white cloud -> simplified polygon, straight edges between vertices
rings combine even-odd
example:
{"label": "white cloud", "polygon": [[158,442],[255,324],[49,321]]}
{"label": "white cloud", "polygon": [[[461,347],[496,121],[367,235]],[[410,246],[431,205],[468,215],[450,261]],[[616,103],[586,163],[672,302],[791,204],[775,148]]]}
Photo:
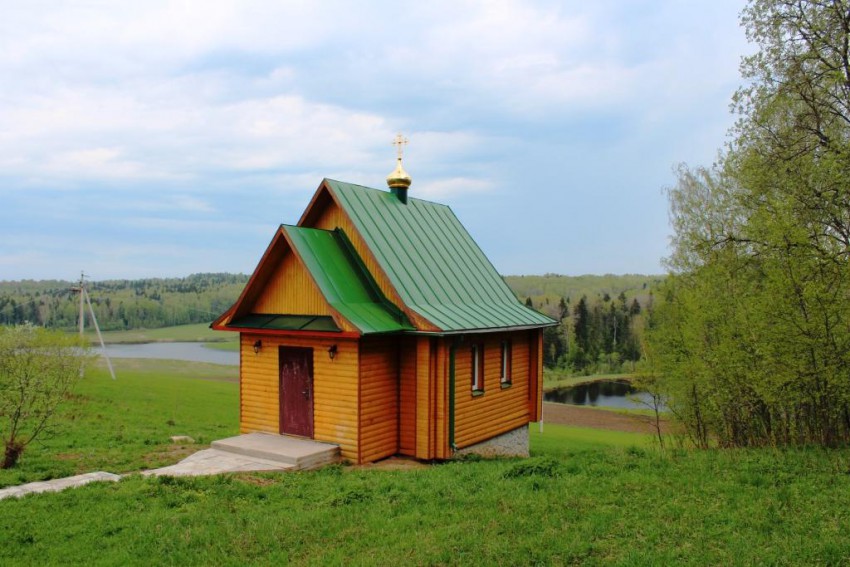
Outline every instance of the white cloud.
{"label": "white cloud", "polygon": [[[410,139],[404,163],[414,180],[410,195],[450,201],[458,195],[490,192],[510,204],[510,192],[536,186],[544,215],[583,203],[583,218],[610,217],[618,208],[589,195],[632,193],[657,206],[658,174],[680,159],[712,159],[728,123],[727,98],[737,79],[737,58],[744,46],[735,18],[738,0],[689,2],[446,0],[414,3],[321,1],[197,0],[46,2],[6,3],[0,23],[0,193],[17,208],[0,216],[0,242],[10,243],[16,233],[4,219],[22,219],[46,233],[80,213],[107,214],[119,224],[132,218],[133,239],[158,239],[163,231],[218,232],[224,225],[234,236],[221,246],[244,250],[242,233],[281,221],[292,223],[323,176],[381,187],[393,164],[392,136],[401,129]],[[557,224],[554,220],[517,228],[513,245],[530,248],[524,240]],[[117,253],[109,260],[135,271],[137,266]],[[625,211],[642,218],[654,218],[654,212]],[[544,270],[572,272],[568,267],[553,265]],[[58,198],[68,188],[84,193]]]}
{"label": "white cloud", "polygon": [[82,177],[96,176],[100,177],[137,178],[143,175],[144,170],[141,163],[122,160],[122,150],[116,148],[90,148],[60,153],[51,157],[45,168],[61,174],[69,174]]}

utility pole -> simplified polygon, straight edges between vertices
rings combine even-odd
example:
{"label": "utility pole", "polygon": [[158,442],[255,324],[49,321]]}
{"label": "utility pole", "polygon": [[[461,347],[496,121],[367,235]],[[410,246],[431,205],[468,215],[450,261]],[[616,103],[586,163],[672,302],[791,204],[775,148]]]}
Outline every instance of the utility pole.
{"label": "utility pole", "polygon": [[90,316],[102,349],[103,357],[105,358],[112,380],[116,379],[115,373],[105,346],[99,326],[88,294],[85,285],[85,274],[81,271],[79,286],[70,289],[80,294],[79,307],[79,330],[80,338],[84,339],[85,312],[84,305],[88,305]]}
{"label": "utility pole", "polygon": [[84,332],[84,295],[81,290],[84,290],[84,281],[85,275],[83,271],[81,271],[80,282],[78,288],[73,288],[71,289],[80,292],[79,301],[79,334],[82,339]]}

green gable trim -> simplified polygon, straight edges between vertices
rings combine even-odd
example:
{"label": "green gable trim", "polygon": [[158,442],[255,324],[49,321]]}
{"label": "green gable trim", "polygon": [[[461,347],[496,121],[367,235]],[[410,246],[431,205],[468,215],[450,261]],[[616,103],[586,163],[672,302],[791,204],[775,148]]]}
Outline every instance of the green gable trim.
{"label": "green gable trim", "polygon": [[341,332],[340,328],[334,322],[332,317],[326,316],[294,315],[262,314],[256,314],[252,313],[230,322],[227,326],[231,327],[266,330],[288,330],[334,332]]}
{"label": "green gable trim", "polygon": [[332,231],[310,228],[281,225],[282,229],[328,303],[363,334],[390,333],[414,329],[403,313],[385,298],[341,230]]}
{"label": "green gable trim", "polygon": [[521,327],[542,327],[557,323],[553,320],[521,304],[448,206],[409,197],[406,204],[389,192],[326,179],[339,204],[346,212],[406,306],[419,314],[444,331],[482,330]]}

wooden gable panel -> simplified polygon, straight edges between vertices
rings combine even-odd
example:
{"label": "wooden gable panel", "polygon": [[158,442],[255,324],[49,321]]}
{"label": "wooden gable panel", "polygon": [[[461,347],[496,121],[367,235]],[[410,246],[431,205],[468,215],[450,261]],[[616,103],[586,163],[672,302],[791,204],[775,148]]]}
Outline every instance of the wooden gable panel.
{"label": "wooden gable panel", "polygon": [[260,293],[254,304],[252,312],[274,314],[323,315],[331,315],[331,310],[312,280],[308,272],[291,251],[287,251],[280,263],[270,277],[265,287]]}
{"label": "wooden gable panel", "polygon": [[337,315],[324,298],[307,270],[292,251],[288,249],[284,254],[280,262],[269,277],[250,310],[252,313],[269,314],[312,315],[333,316],[338,326],[345,331],[357,331],[345,318]]}

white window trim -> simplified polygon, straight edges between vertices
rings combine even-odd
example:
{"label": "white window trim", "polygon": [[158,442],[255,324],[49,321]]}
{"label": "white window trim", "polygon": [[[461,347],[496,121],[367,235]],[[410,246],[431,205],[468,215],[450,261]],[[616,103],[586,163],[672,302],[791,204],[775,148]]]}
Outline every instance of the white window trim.
{"label": "white window trim", "polygon": [[501,360],[501,373],[500,382],[503,384],[511,384],[511,371],[510,367],[511,361],[511,341],[502,341]]}
{"label": "white window trim", "polygon": [[473,344],[471,349],[472,357],[472,391],[483,391],[483,372],[480,364],[481,356],[481,350],[482,346],[479,344]]}

